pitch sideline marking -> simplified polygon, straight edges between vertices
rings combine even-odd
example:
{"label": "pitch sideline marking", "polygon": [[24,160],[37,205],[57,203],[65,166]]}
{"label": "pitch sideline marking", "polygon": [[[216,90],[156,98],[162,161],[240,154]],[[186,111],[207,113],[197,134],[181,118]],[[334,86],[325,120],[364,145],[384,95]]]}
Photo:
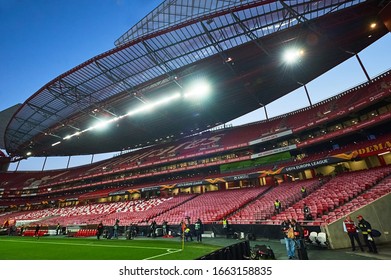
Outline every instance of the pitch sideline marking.
{"label": "pitch sideline marking", "polygon": [[183,250],[181,249],[167,249],[167,252],[162,254],[157,255],[143,259],[144,260],[148,260],[156,258],[162,256],[172,254],[177,253]]}
{"label": "pitch sideline marking", "polygon": [[37,241],[17,240],[8,240],[0,239],[0,242],[5,242],[26,243],[37,243],[37,242],[41,243],[57,245],[61,245],[82,246],[102,247],[119,248],[131,248],[144,249],[165,250],[169,251],[172,250],[181,250],[179,249],[170,248],[154,247],[133,246],[111,245],[103,244],[85,243],[77,243],[55,242],[51,242],[43,241],[45,242]]}

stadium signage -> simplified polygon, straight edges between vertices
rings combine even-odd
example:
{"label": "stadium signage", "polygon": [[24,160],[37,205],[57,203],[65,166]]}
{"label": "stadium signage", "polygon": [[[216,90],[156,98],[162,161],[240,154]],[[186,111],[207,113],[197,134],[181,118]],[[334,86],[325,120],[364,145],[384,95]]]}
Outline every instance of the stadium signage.
{"label": "stadium signage", "polygon": [[156,190],[160,190],[160,186],[156,187],[149,187],[143,188],[142,187],[141,192],[152,191]]}
{"label": "stadium signage", "polygon": [[23,187],[23,190],[28,190],[37,189],[40,187],[36,185],[37,186],[31,186],[31,185],[27,187]]}
{"label": "stadium signage", "polygon": [[[249,177],[249,175],[245,174],[243,175],[233,176],[233,180],[239,180],[248,179]],[[227,180],[228,182],[228,179]]]}
{"label": "stadium signage", "polygon": [[78,198],[66,198],[65,200],[66,202],[71,201],[78,201]]}
{"label": "stadium signage", "polygon": [[248,145],[252,145],[260,143],[265,142],[282,137],[287,135],[291,135],[292,134],[292,130],[288,130],[281,132],[271,135],[254,140],[249,142]]}
{"label": "stadium signage", "polygon": [[29,194],[21,194],[21,197],[34,196],[38,195],[35,193],[31,193]]}
{"label": "stadium signage", "polygon": [[365,122],[336,131],[330,132],[325,135],[311,139],[309,139],[303,142],[297,144],[298,149],[299,148],[312,144],[321,142],[330,139],[332,139],[340,135],[344,134],[364,128],[374,124],[379,123],[387,119],[391,118],[391,112],[387,113],[379,116],[377,116]]}
{"label": "stadium signage", "polygon": [[201,181],[186,182],[180,183],[179,183],[175,186],[179,188],[185,187],[189,187],[192,186],[201,185],[205,184],[205,182],[201,180]]}
{"label": "stadium signage", "polygon": [[[382,99],[391,94],[391,91],[380,91],[382,92],[376,94],[361,101],[345,109],[341,109],[340,111],[331,113],[325,118],[310,122],[305,125],[300,126],[293,129],[294,134],[295,133],[315,125],[318,125],[323,122],[331,120],[344,115],[351,112],[352,111],[357,110],[363,107],[367,106],[368,103],[372,103],[378,101],[376,100]],[[384,82],[382,85],[383,88],[389,88],[389,86]]]}
{"label": "stadium signage", "polygon": [[302,170],[321,166],[350,160],[357,158],[358,154],[357,151],[353,151],[355,152],[343,153],[337,154],[326,158],[324,159],[314,161],[293,166],[286,167],[282,168],[281,172],[279,173],[286,173],[286,172]]}
{"label": "stadium signage", "polygon": [[109,193],[109,196],[124,195],[129,194],[129,192],[127,191],[116,191],[118,192],[113,192]]}
{"label": "stadium signage", "polygon": [[330,164],[331,162],[329,158],[324,159],[311,162],[305,163],[298,165],[284,168],[283,171],[288,172],[295,171],[312,168],[324,165]]}
{"label": "stadium signage", "polygon": [[328,118],[330,117],[326,117],[319,119],[314,122],[317,124],[318,124],[322,122],[324,122],[330,119]]}
{"label": "stadium signage", "polygon": [[[193,141],[188,141],[181,143],[177,145],[173,145],[166,147],[158,149],[153,149],[141,154],[137,154],[133,157],[132,161],[136,161],[136,159],[139,161],[147,157],[152,158],[156,157],[160,159],[168,156],[166,155],[173,155],[177,156],[179,154],[178,150],[184,150],[200,148],[204,149],[209,148],[219,147],[218,143],[225,134],[219,134],[208,138],[203,138]],[[200,153],[201,156],[205,153]]]}
{"label": "stadium signage", "polygon": [[252,178],[257,178],[259,175],[259,173],[252,173],[248,174],[243,174],[234,176],[224,177],[223,180],[226,181],[233,181],[246,180]]}
{"label": "stadium signage", "polygon": [[372,102],[382,98],[386,95],[386,91],[385,93],[384,91],[379,93],[378,94],[371,97],[369,97],[369,101]]}
{"label": "stadium signage", "polygon": [[253,159],[270,155],[286,151],[292,150],[297,148],[296,144],[292,145],[290,145],[288,146],[275,149],[259,153],[251,155],[251,159]]}
{"label": "stadium signage", "polygon": [[362,100],[364,101],[359,102],[361,103],[355,104],[347,109],[350,111],[355,110],[361,107],[366,106],[366,104],[369,102],[366,100]]}
{"label": "stadium signage", "polygon": [[367,156],[379,153],[389,149],[391,149],[391,141],[387,141],[382,143],[378,143],[362,148],[355,150],[357,151],[359,155],[365,155]]}

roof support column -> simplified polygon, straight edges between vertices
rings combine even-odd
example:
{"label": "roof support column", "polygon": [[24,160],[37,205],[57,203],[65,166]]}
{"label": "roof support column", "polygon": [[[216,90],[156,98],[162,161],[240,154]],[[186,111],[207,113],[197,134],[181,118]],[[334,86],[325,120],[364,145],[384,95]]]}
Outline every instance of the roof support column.
{"label": "roof support column", "polygon": [[367,72],[365,67],[364,66],[359,56],[357,55],[359,54],[355,54],[355,56],[359,63],[368,81],[369,81],[371,80]]}
{"label": "roof support column", "polygon": [[19,159],[15,170],[16,171],[18,171],[19,165],[20,164],[20,160]]}
{"label": "roof support column", "polygon": [[356,58],[359,63],[359,64],[365,75],[368,81],[370,81],[371,80],[367,72],[365,67],[362,62],[358,54],[353,52],[347,51],[345,52],[349,54],[354,54]]}
{"label": "roof support column", "polygon": [[266,120],[270,119],[268,117],[267,108],[266,110],[266,105],[265,105],[261,103],[258,104],[264,108],[264,109]]}
{"label": "roof support column", "polygon": [[297,83],[301,85],[304,87],[307,98],[311,107],[312,107],[313,104],[312,103],[308,90],[306,86],[307,85],[299,82]]}
{"label": "roof support column", "polygon": [[66,169],[70,168],[69,167],[71,156],[69,156],[68,159]]}
{"label": "roof support column", "polygon": [[47,158],[47,157],[46,155],[42,168],[41,172],[42,170],[43,172],[46,164]]}
{"label": "roof support column", "polygon": [[263,106],[265,112],[266,120],[270,119],[268,118],[268,114],[266,108],[266,106]]}

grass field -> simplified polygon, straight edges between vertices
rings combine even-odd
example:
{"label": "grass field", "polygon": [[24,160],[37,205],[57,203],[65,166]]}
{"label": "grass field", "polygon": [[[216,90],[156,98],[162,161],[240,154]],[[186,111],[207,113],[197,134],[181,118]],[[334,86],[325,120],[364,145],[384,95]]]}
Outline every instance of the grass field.
{"label": "grass field", "polygon": [[186,242],[183,250],[180,238],[170,239],[149,239],[145,238],[141,239],[129,240],[119,239],[113,240],[90,238],[43,237],[38,239],[33,237],[20,237],[0,236],[0,259],[3,260],[150,260],[192,260],[221,248],[218,246],[194,242]]}

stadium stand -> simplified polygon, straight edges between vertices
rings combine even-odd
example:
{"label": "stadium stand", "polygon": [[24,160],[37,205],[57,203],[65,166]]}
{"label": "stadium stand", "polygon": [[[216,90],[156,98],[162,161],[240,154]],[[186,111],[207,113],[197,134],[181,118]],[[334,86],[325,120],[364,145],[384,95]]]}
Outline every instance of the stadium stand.
{"label": "stadium stand", "polygon": [[[222,219],[227,217],[232,225],[253,227],[260,226],[278,226],[285,218],[294,218],[307,226],[325,229],[330,225],[348,214],[356,211],[390,194],[391,134],[383,127],[390,124],[391,114],[390,96],[391,92],[391,73],[388,71],[374,79],[322,102],[272,119],[236,127],[231,127],[196,134],[192,136],[124,153],[113,158],[96,163],[62,170],[35,172],[0,172],[0,223],[4,224],[8,220],[15,220],[17,225],[41,223],[50,229],[56,225],[91,227],[102,221],[105,226],[111,227],[118,218],[122,227],[135,223],[146,227],[153,219],[160,225],[165,221],[176,226],[187,216],[194,220],[200,218],[209,230],[216,230]],[[75,233],[75,237],[93,236],[96,232],[90,228],[81,228]],[[309,205],[314,221],[304,220],[303,203]],[[274,213],[273,201],[278,198],[283,204],[282,213]],[[300,187],[305,187],[308,193],[307,197],[301,198]],[[31,230],[26,230],[24,235],[29,235]]]}

